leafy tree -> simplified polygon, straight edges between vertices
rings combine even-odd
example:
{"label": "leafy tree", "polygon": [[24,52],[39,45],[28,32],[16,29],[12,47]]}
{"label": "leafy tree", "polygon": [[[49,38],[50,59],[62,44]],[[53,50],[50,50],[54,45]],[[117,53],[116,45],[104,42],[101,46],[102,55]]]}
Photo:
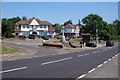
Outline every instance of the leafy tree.
{"label": "leafy tree", "polygon": [[57,23],[52,26],[57,29],[54,30],[58,33],[62,32],[61,31],[62,25],[61,25]]}
{"label": "leafy tree", "polygon": [[27,18],[28,17],[24,16],[23,15],[22,20],[27,20]]}
{"label": "leafy tree", "polygon": [[69,20],[65,22],[64,25],[64,26],[68,24],[72,24],[72,20]]}
{"label": "leafy tree", "polygon": [[79,18],[78,23],[78,25],[81,26],[81,22]]}
{"label": "leafy tree", "polygon": [[113,27],[115,28],[116,32],[114,33],[118,33],[116,34],[120,35],[120,21],[119,20],[115,20],[113,23]]}
{"label": "leafy tree", "polygon": [[85,25],[84,30],[85,33],[90,33],[92,35],[93,39],[96,39],[96,28],[98,31],[98,36],[102,38],[103,37],[105,37],[103,35],[106,31],[107,33],[107,27],[106,29],[107,24],[108,23],[102,20],[104,19],[100,16],[96,14],[91,14],[82,19],[83,24]]}
{"label": "leafy tree", "polygon": [[6,36],[9,32],[10,35],[13,31],[14,33],[14,24],[22,19],[19,17],[14,17],[12,18],[8,18],[10,19],[4,18],[2,20],[2,36]]}

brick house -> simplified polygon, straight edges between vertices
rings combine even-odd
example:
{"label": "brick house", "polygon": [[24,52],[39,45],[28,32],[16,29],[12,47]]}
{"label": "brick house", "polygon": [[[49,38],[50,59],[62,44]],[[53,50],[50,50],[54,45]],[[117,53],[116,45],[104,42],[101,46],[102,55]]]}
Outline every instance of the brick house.
{"label": "brick house", "polygon": [[34,18],[36,17],[34,17],[30,19],[17,22],[14,27],[15,34],[19,36],[19,35],[24,36],[29,36],[31,34],[36,34],[38,36],[42,36],[46,35],[52,37],[56,36],[55,35],[55,30],[52,26],[54,25],[47,21],[39,21],[41,20]]}

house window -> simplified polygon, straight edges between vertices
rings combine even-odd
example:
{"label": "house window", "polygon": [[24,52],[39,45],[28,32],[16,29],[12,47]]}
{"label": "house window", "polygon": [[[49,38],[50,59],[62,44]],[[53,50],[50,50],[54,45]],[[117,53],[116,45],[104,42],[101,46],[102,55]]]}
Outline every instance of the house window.
{"label": "house window", "polygon": [[27,28],[29,28],[29,25],[27,25]]}
{"label": "house window", "polygon": [[23,25],[23,28],[25,28],[25,25]]}
{"label": "house window", "polygon": [[46,28],[46,26],[43,27]]}
{"label": "house window", "polygon": [[42,25],[39,27],[42,28]]}

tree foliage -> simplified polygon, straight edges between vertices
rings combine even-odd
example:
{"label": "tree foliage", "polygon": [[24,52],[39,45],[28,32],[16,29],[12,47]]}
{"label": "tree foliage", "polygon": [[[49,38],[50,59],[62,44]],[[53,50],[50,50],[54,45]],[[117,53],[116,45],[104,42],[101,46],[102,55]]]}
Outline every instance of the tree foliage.
{"label": "tree foliage", "polygon": [[11,33],[14,32],[14,24],[22,19],[19,17],[14,17],[12,18],[8,18],[10,19],[4,18],[2,20],[2,35],[5,36],[9,33],[9,34],[13,34]]}
{"label": "tree foliage", "polygon": [[64,25],[64,26],[68,24],[73,24],[72,21],[73,20],[69,20],[65,22]]}

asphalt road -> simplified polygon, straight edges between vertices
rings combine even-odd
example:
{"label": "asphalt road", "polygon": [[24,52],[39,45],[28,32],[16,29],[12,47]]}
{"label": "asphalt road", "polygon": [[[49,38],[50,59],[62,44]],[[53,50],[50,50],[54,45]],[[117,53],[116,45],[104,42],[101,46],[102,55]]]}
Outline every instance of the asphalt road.
{"label": "asphalt road", "polygon": [[78,77],[92,69],[105,61],[117,54],[118,54],[118,46],[113,46],[115,47],[106,47],[94,49],[88,50],[86,51],[72,52],[68,54],[55,55],[47,56],[39,58],[40,57],[25,59],[23,59],[11,61],[3,61],[3,70],[1,71],[0,72],[1,73],[3,78],[78,78]]}

